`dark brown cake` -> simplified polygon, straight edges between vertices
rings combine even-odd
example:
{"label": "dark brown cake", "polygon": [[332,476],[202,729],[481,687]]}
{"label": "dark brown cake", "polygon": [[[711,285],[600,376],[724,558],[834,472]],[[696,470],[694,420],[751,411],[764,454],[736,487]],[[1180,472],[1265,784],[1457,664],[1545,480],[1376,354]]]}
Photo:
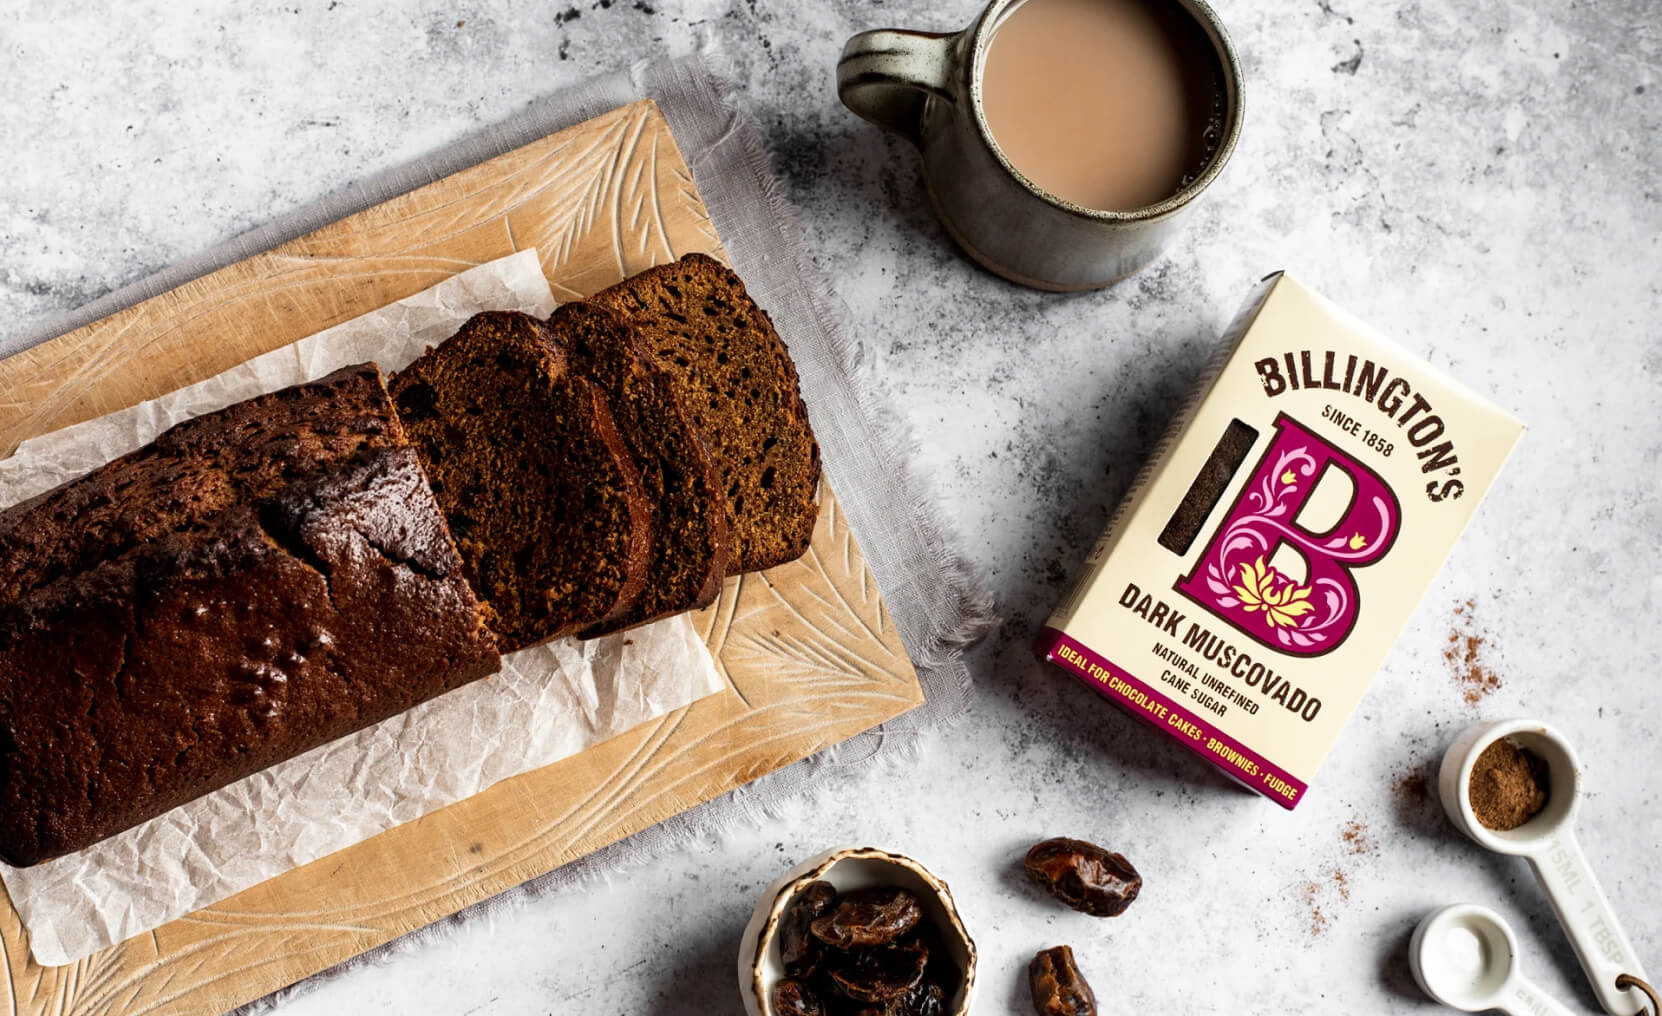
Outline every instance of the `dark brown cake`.
{"label": "dark brown cake", "polygon": [[270,497],[229,508],[210,521],[160,536],[85,570],[46,584],[0,613],[0,860],[24,866],[74,851],[278,762],[390,716],[498,668],[494,641],[411,448],[369,448],[349,461],[292,482]]}
{"label": "dark brown cake", "polygon": [[640,467],[643,488],[652,517],[652,543],[644,588],[632,606],[612,621],[581,631],[583,637],[592,637],[708,605],[719,594],[726,571],[727,551],[726,515],[719,474],[703,440],[675,392],[672,376],[655,364],[630,327],[612,313],[596,305],[578,302],[561,306],[548,322],[553,339],[565,350],[575,368],[604,389],[620,433],[635,463]]}
{"label": "dark brown cake", "polygon": [[396,446],[403,438],[375,364],[346,367],[319,380],[258,397],[175,425],[147,446],[0,514],[0,609],[62,576],[77,574],[152,539],[174,532],[187,532],[230,507],[273,492],[294,479],[367,448]]}
{"label": "dark brown cake", "polygon": [[757,570],[795,559],[809,547],[817,513],[816,488],[820,472],[819,452],[799,390],[795,367],[767,315],[750,299],[737,275],[703,254],[689,254],[676,262],[650,269],[590,298],[624,317],[637,329],[659,364],[671,372],[682,401],[709,443],[723,478],[729,529],[728,575]]}
{"label": "dark brown cake", "polygon": [[453,533],[473,587],[490,608],[504,651],[513,651],[621,618],[644,587],[651,542],[649,510],[637,470],[613,421],[601,388],[568,369],[567,359],[542,322],[521,313],[493,312],[475,316],[455,335],[394,376],[389,385],[405,429],[418,452]]}

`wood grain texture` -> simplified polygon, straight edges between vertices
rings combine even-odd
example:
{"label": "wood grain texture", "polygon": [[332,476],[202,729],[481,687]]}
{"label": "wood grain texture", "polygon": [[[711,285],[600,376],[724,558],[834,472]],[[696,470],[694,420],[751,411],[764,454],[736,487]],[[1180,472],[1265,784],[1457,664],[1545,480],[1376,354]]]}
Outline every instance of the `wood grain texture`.
{"label": "wood grain texture", "polygon": [[[526,774],[67,967],[43,968],[30,961],[25,934],[8,899],[0,911],[0,1016],[121,1016],[223,1012],[486,899],[921,704],[922,690],[862,555],[829,487],[821,485],[821,510],[810,552],[797,562],[727,581],[719,601],[695,616],[728,689],[552,766]],[[693,180],[658,109],[645,101],[609,113],[377,206],[0,363],[0,453],[34,435],[151,398],[428,286],[467,268],[533,244],[560,299],[584,296],[647,267],[698,250],[726,259]]]}

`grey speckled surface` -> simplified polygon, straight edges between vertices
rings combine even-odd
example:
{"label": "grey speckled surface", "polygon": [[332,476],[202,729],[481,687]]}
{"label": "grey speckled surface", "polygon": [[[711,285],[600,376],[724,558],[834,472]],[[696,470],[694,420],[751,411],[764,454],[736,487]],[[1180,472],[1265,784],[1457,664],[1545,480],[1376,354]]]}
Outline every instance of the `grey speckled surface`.
{"label": "grey speckled surface", "polygon": [[[931,739],[915,765],[832,788],[761,828],[692,846],[606,883],[536,900],[290,998],[282,1013],[707,1013],[735,1011],[735,942],[756,893],[794,860],[837,842],[868,841],[921,856],[954,885],[985,954],[980,1012],[1022,1011],[1019,970],[1036,947],[1071,941],[1110,1012],[1405,1013],[1429,1009],[1403,965],[1407,933],[1424,910],[1456,898],[1488,903],[1519,922],[1524,959],[1551,992],[1587,1011],[1593,1004],[1543,898],[1519,863],[1479,853],[1403,785],[1468,721],[1527,712],[1551,719],[1577,741],[1589,774],[1584,841],[1636,944],[1662,974],[1660,740],[1662,501],[1658,501],[1662,208],[1651,143],[1662,123],[1662,34],[1650,2],[1219,0],[1247,66],[1249,119],[1235,160],[1170,258],[1113,291],[1064,298],[1019,291],[954,254],[926,209],[914,158],[837,106],[830,71],[846,35],[883,24],[954,30],[971,20],[971,3],[621,0],[564,4],[379,4],[344,0],[226,6],[12,0],[0,12],[0,333],[11,334],[346,184],[509,116],[533,97],[639,57],[688,50],[706,33],[735,61],[743,105],[761,122],[816,255],[918,442],[917,458],[1010,621],[973,656],[978,689],[966,720]],[[1405,634],[1306,803],[1291,816],[1248,796],[1029,658],[1025,647],[1254,278],[1283,267],[1525,417],[1533,429]],[[1147,875],[1148,890],[1125,918],[1101,923],[1047,906],[1012,877],[1011,862],[1032,838],[1061,831],[1095,837],[1129,854]],[[1471,630],[1502,687],[1470,705],[1441,654],[1452,632]]]}

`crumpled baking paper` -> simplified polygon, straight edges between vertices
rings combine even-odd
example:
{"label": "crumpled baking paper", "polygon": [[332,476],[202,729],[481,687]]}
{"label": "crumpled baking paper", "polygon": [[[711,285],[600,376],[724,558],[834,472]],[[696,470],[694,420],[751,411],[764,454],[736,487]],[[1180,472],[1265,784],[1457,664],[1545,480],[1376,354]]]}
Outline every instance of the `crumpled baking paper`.
{"label": "crumpled baking paper", "polygon": [[[628,633],[589,641],[561,640],[506,656],[501,672],[226,787],[77,853],[22,870],[0,864],[0,878],[24,923],[35,962],[49,966],[66,964],[476,793],[517,774],[543,767],[721,689],[722,683],[710,654],[688,618],[680,615]],[[294,343],[156,400],[26,441],[0,467],[0,505],[14,504],[140,447],[180,420],[371,359],[394,372],[452,334],[472,314],[486,310],[518,310],[545,317],[556,304],[532,249],[469,270],[423,292]]]}

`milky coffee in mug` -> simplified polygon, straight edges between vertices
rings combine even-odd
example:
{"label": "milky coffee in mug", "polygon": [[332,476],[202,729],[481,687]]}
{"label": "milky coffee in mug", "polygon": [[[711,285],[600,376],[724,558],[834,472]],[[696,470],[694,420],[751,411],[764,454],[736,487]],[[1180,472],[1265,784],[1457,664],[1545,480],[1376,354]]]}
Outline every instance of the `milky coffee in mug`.
{"label": "milky coffee in mug", "polygon": [[950,233],[976,260],[1012,280],[1046,289],[1081,289],[1104,285],[1132,273],[1157,256],[1190,201],[1217,175],[1238,138],[1241,76],[1226,34],[1203,0],[996,0],[967,31],[947,36],[897,31],[867,32],[849,41],[839,68],[839,94],[855,112],[914,141],[923,155],[930,197]]}
{"label": "milky coffee in mug", "polygon": [[995,144],[1018,171],[1044,190],[1085,208],[1131,211],[1172,197],[1200,173],[1216,150],[1224,106],[1224,77],[1211,43],[1194,19],[1174,5],[1137,0],[1028,0],[1007,14],[994,32],[982,73],[982,102]]}

